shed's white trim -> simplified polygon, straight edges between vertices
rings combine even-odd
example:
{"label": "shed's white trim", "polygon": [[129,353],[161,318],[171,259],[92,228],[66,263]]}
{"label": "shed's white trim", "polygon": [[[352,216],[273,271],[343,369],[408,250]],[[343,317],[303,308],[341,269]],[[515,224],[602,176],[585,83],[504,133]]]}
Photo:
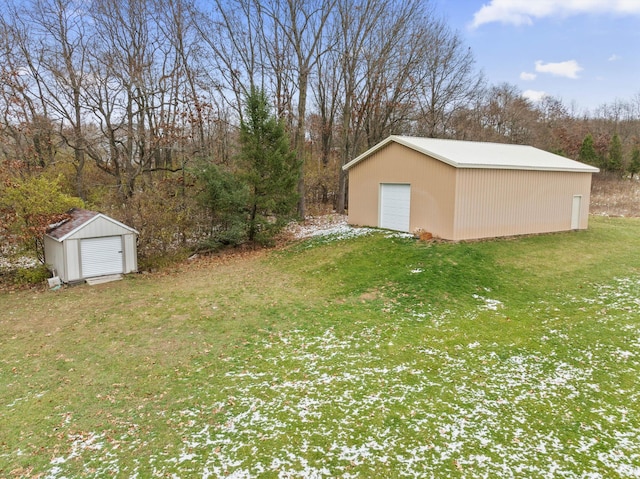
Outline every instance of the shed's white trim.
{"label": "shed's white trim", "polygon": [[60,238],[56,238],[48,234],[45,235],[58,242],[62,242],[77,232],[93,222],[100,218],[108,221],[127,230],[136,235],[140,235],[138,231],[112,218],[101,213],[99,213],[80,225],[75,228]]}

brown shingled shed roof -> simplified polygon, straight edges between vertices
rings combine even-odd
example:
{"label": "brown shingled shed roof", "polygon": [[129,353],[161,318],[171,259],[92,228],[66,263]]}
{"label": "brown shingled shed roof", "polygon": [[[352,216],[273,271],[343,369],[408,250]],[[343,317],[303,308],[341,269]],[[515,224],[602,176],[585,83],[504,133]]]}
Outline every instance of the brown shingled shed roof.
{"label": "brown shingled shed roof", "polygon": [[91,219],[99,214],[98,212],[77,208],[73,208],[66,213],[71,217],[69,219],[60,223],[51,226],[51,227],[47,232],[48,235],[56,239],[60,239],[84,224]]}

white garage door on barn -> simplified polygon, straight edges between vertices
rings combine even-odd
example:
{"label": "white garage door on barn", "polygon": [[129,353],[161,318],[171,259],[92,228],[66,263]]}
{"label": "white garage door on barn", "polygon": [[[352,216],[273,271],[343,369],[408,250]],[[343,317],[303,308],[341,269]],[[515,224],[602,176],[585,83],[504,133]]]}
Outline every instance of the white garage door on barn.
{"label": "white garage door on barn", "polygon": [[96,238],[82,239],[80,247],[81,253],[81,264],[83,277],[90,277],[117,274],[123,273],[123,248],[121,236],[109,236]]}
{"label": "white garage door on barn", "polygon": [[380,185],[380,207],[379,227],[398,231],[409,232],[410,224],[410,204],[411,188],[410,184],[398,184],[384,183]]}

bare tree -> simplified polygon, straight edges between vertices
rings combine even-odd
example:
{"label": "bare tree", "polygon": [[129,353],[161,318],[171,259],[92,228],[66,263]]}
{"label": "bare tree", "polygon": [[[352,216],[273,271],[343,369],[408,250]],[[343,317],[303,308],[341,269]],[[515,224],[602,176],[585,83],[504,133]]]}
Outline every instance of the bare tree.
{"label": "bare tree", "polygon": [[75,180],[76,194],[82,198],[87,197],[84,182],[84,170],[86,158],[86,149],[83,89],[87,79],[87,46],[88,38],[84,22],[72,0],[32,0],[19,9],[13,11],[19,16],[18,21],[25,25],[24,30],[28,37],[24,37],[21,45],[25,70],[33,81],[33,97],[43,104],[48,116],[59,125],[59,133],[66,144],[73,150],[74,156]]}
{"label": "bare tree", "polygon": [[534,131],[539,114],[533,107],[530,101],[523,97],[518,88],[508,83],[504,83],[487,89],[485,103],[482,109],[483,140],[523,144],[530,144],[534,138]]}
{"label": "bare tree", "polygon": [[24,69],[25,62],[24,53],[29,51],[28,32],[16,23],[10,23],[9,17],[16,21],[16,10],[8,8],[10,15],[0,17],[0,134],[0,147],[4,158],[16,165],[20,165],[16,172],[29,171],[34,167],[43,168],[54,161],[55,151],[54,126],[46,116],[46,106],[30,93],[34,87],[33,80]]}
{"label": "bare tree", "polygon": [[409,119],[412,105],[411,72],[418,60],[417,51],[416,30],[429,11],[423,2],[413,0],[396,5],[394,9],[389,9],[387,2],[380,0],[343,0],[338,5],[340,18],[339,48],[342,58],[342,92],[341,161],[337,207],[339,214],[345,211],[347,192],[347,179],[341,167],[365,148],[375,143],[391,132],[402,130],[405,122]]}
{"label": "bare tree", "polygon": [[338,213],[343,214],[346,206],[347,186],[347,176],[342,168],[352,157],[354,150],[353,144],[358,142],[360,118],[356,118],[356,128],[352,128],[353,118],[353,111],[357,93],[365,80],[363,73],[363,67],[365,52],[370,37],[383,17],[385,10],[385,2],[374,0],[360,2],[356,0],[341,0],[338,5],[339,15],[339,21],[336,33],[338,40],[338,48],[340,57],[339,64],[341,70],[342,88],[333,88],[334,94],[342,93],[341,126],[340,133],[342,146],[341,151],[338,176],[338,195],[336,209]]}
{"label": "bare tree", "polygon": [[263,3],[263,8],[268,18],[272,24],[275,35],[281,35],[286,41],[284,50],[290,48],[294,62],[290,67],[295,74],[294,83],[297,88],[297,114],[293,137],[293,144],[301,169],[298,185],[299,200],[298,205],[298,216],[305,217],[304,167],[305,155],[305,124],[306,120],[308,91],[310,75],[317,62],[331,46],[326,26],[337,0],[272,0]]}
{"label": "bare tree", "polygon": [[242,116],[244,100],[254,86],[264,90],[265,82],[264,37],[268,34],[264,31],[264,24],[260,4],[252,0],[215,0],[213,11],[204,11],[191,7],[203,49],[203,55],[208,63],[208,81],[215,86],[220,95],[222,101],[234,110],[238,119]]}
{"label": "bare tree", "polygon": [[453,32],[443,20],[433,20],[425,23],[419,35],[423,45],[421,61],[417,62],[412,74],[414,82],[418,83],[416,128],[418,134],[430,137],[447,137],[451,135],[450,122],[459,110],[467,106],[482,87],[483,81],[482,75],[474,68],[475,62],[470,48],[465,46],[457,33]]}
{"label": "bare tree", "polygon": [[[173,166],[173,153],[176,144],[196,132],[196,142],[204,143],[202,108],[198,102],[194,76],[185,62],[188,58],[187,54],[184,9],[175,1],[132,0],[123,4],[116,0],[100,0],[92,10],[93,22],[100,26],[93,49],[92,66],[92,82],[88,97],[95,119],[99,122],[103,137],[95,141],[89,151],[99,167],[116,178],[119,191],[126,197],[133,193],[137,179],[142,175],[150,183],[153,171],[177,171],[183,168],[184,162]],[[171,15],[167,16],[166,7]]]}
{"label": "bare tree", "polygon": [[[251,88],[257,87],[272,94],[275,99],[276,112],[292,129],[293,146],[298,155],[299,163],[303,164],[305,144],[305,123],[307,114],[309,82],[317,61],[328,48],[326,28],[336,0],[271,0],[264,2],[253,0],[235,0],[228,2],[216,0],[216,9],[199,27],[203,38],[212,53],[212,60],[218,67],[224,83],[224,90],[235,96],[235,108],[240,116],[242,111],[242,103]],[[301,171],[299,185],[300,201],[298,207],[299,214],[304,216],[304,179]]]}
{"label": "bare tree", "polygon": [[157,47],[153,42],[149,19],[151,15],[144,0],[135,0],[124,3],[114,0],[103,0],[95,3],[92,9],[93,21],[100,26],[94,51],[94,76],[99,79],[101,96],[95,96],[94,113],[99,116],[104,133],[111,141],[109,158],[104,158],[97,149],[93,148],[93,156],[100,168],[116,178],[118,190],[124,197],[130,196],[135,188],[135,180],[149,164],[149,146],[147,142],[148,119],[154,107],[154,99],[148,82],[153,62],[153,49]]}
{"label": "bare tree", "polygon": [[[196,64],[196,59],[202,51],[198,42],[196,24],[192,14],[194,10],[182,0],[165,0],[156,4],[157,14],[159,18],[158,27],[163,36],[167,39],[173,52],[174,59],[172,63],[174,70],[171,77],[175,79],[172,86],[173,90],[170,96],[175,100],[168,105],[176,105],[175,99],[180,97],[180,89],[184,87],[185,91],[185,100],[184,104],[188,112],[189,126],[196,131],[197,147],[201,154],[206,150],[205,117],[208,106],[198,84],[200,72]],[[164,122],[169,125],[177,123],[179,112],[175,106]]]}
{"label": "bare tree", "polygon": [[[316,120],[310,125],[309,134],[313,145],[319,146],[311,153],[317,155],[318,170],[323,172],[318,180],[318,185],[321,190],[320,201],[326,205],[330,200],[334,202],[336,195],[337,183],[332,184],[338,171],[328,171],[335,156],[334,151],[338,114],[343,94],[341,89],[343,85],[343,78],[342,61],[339,50],[334,48],[319,57],[316,66],[316,71],[311,88],[315,113],[311,118]],[[336,35],[337,22],[333,22],[330,28],[335,29],[331,35]],[[330,195],[330,188],[333,192],[330,199]]]}
{"label": "bare tree", "polygon": [[573,119],[570,115],[567,109],[560,99],[546,95],[533,106],[538,113],[536,124],[532,127],[535,131],[533,142],[536,146],[545,150],[567,155],[577,155],[578,151],[575,149],[578,139],[572,139],[571,126]]}
{"label": "bare tree", "polygon": [[324,167],[329,163],[329,159],[334,142],[334,129],[340,103],[343,71],[341,67],[340,55],[334,50],[318,59],[314,84],[312,86],[312,94],[317,115],[320,120],[319,127],[320,161]]}

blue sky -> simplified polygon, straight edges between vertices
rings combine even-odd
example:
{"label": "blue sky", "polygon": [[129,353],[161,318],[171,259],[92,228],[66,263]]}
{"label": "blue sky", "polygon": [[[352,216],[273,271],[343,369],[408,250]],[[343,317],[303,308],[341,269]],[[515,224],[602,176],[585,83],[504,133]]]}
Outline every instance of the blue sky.
{"label": "blue sky", "polygon": [[518,86],[525,95],[534,100],[544,93],[559,98],[568,107],[574,106],[577,111],[593,110],[604,103],[612,103],[617,100],[629,101],[640,95],[640,0],[435,0],[437,11],[443,15],[451,27],[458,31],[473,51],[477,64],[491,84],[508,83]]}

